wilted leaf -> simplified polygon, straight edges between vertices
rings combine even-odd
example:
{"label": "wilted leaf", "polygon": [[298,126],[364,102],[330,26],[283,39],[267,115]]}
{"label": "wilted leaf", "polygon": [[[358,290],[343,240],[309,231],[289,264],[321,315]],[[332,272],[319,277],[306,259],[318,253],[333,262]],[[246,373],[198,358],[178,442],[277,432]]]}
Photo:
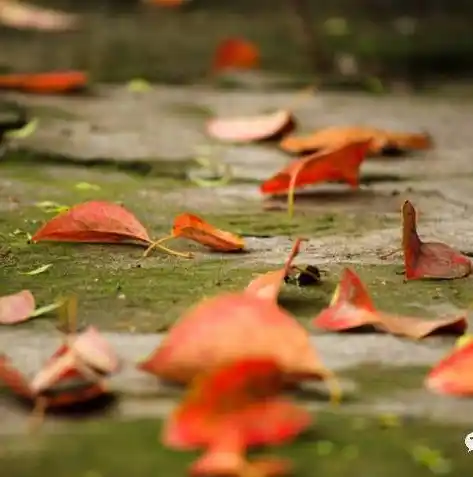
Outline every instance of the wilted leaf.
{"label": "wilted leaf", "polygon": [[443,243],[437,242],[422,242],[417,233],[416,216],[416,212],[411,202],[405,201],[402,208],[402,244],[404,253],[405,273],[406,280],[410,280],[427,278],[434,279],[453,279],[466,277],[471,274],[472,266],[470,259],[451,247]]}
{"label": "wilted leaf", "polygon": [[78,71],[67,71],[65,72],[37,73],[21,73],[0,75],[0,90],[5,89],[22,91],[31,93],[44,94],[63,94],[85,89],[88,83],[88,78],[86,73]]}
{"label": "wilted leaf", "polygon": [[420,339],[435,333],[445,333],[462,334],[467,327],[466,317],[443,318],[427,320],[415,317],[396,316],[376,310],[368,293],[360,278],[352,269],[346,268],[343,273],[339,284],[329,307],[323,310],[312,322],[315,327],[329,331],[346,331],[361,328],[370,327],[374,330],[381,331],[395,335],[403,336],[414,339]]}
{"label": "wilted leaf", "polygon": [[260,62],[260,57],[259,48],[253,43],[243,38],[228,38],[220,43],[216,49],[212,63],[212,73],[215,74],[220,73],[226,70],[245,70],[257,68]]}
{"label": "wilted leaf", "polygon": [[237,143],[247,143],[265,140],[272,139],[287,133],[294,129],[295,125],[295,121],[290,111],[286,110],[278,110],[274,112],[262,115],[243,117],[215,118],[208,121],[207,126],[207,134],[213,138],[226,142]]}
{"label": "wilted leaf", "polygon": [[283,282],[286,276],[287,276],[291,273],[292,263],[294,259],[300,252],[300,245],[303,239],[297,239],[294,244],[290,254],[283,269],[268,272],[252,280],[245,290],[245,293],[264,299],[276,302]]}
{"label": "wilted leaf", "polygon": [[279,145],[284,151],[294,154],[302,154],[329,149],[337,148],[355,142],[369,141],[369,147],[367,153],[370,155],[378,155],[400,153],[415,150],[420,150],[429,149],[433,146],[431,137],[426,133],[411,133],[391,132],[369,127],[337,127],[339,126],[322,129],[308,136],[292,136],[284,138]]}
{"label": "wilted leaf", "polygon": [[288,194],[288,211],[292,215],[294,199],[294,190],[305,186],[328,181],[344,181],[354,188],[358,187],[359,181],[359,169],[365,157],[369,145],[369,141],[353,142],[334,149],[329,149],[295,160],[274,176],[261,184],[260,191],[264,194]]}
{"label": "wilted leaf", "polygon": [[23,290],[15,294],[0,297],[0,324],[16,324],[28,320],[35,309],[35,300],[32,294],[29,290]]}
{"label": "wilted leaf", "polygon": [[441,394],[447,394],[461,396],[469,396],[473,395],[473,341],[458,348],[454,348],[450,354],[439,362],[429,373],[425,381],[425,386],[432,391]]}

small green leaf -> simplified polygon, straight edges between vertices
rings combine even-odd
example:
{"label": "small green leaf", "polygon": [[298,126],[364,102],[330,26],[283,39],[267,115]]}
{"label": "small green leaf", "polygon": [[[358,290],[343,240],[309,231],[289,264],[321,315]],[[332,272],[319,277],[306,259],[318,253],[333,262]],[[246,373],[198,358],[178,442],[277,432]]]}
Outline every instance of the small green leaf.
{"label": "small green leaf", "polygon": [[80,182],[76,184],[75,185],[75,189],[80,190],[86,191],[88,190],[92,190],[96,191],[101,190],[101,187],[95,184],[93,184],[85,182]]}
{"label": "small green leaf", "polygon": [[145,80],[140,78],[137,78],[130,81],[127,86],[128,90],[135,93],[142,93],[150,91],[152,89],[150,84],[149,82]]}
{"label": "small green leaf", "polygon": [[9,131],[5,133],[5,137],[9,139],[22,139],[26,138],[34,133],[37,128],[39,122],[37,118],[33,118],[30,122],[26,124],[23,128]]}
{"label": "small green leaf", "polygon": [[52,201],[41,201],[43,202],[38,202],[34,204],[34,205],[42,210],[47,213],[56,213],[58,214],[69,210],[69,206],[62,205]]}
{"label": "small green leaf", "polygon": [[54,264],[50,263],[41,266],[31,271],[27,272],[20,272],[21,275],[26,275],[33,276],[38,275],[48,270]]}

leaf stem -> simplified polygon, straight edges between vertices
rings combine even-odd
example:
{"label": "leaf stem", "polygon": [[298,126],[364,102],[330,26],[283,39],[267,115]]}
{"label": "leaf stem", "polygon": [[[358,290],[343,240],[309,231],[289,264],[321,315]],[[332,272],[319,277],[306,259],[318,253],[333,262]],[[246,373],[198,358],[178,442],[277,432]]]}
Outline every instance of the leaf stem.
{"label": "leaf stem", "polygon": [[143,257],[147,257],[151,251],[155,248],[160,249],[170,255],[177,256],[185,258],[193,258],[193,254],[188,252],[183,253],[171,249],[167,247],[162,245],[162,243],[171,239],[175,238],[174,235],[169,235],[151,243],[149,247],[145,251],[143,254]]}

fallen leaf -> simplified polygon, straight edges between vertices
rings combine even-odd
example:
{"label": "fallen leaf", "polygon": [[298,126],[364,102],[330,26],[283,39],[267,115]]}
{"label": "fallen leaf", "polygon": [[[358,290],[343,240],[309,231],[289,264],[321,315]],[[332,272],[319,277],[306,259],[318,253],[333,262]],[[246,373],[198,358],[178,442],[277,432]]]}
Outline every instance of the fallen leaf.
{"label": "fallen leaf", "polygon": [[19,140],[24,139],[32,135],[36,130],[38,126],[39,122],[38,118],[32,118],[26,125],[19,129],[16,129],[5,132],[4,135],[7,139],[14,139]]}
{"label": "fallen leaf", "polygon": [[286,276],[287,276],[291,273],[292,263],[294,259],[299,253],[302,239],[297,239],[294,244],[290,254],[285,264],[284,268],[277,270],[268,272],[252,280],[245,290],[245,293],[263,299],[265,299],[276,302],[282,285]]}
{"label": "fallen leaf", "polygon": [[50,263],[48,264],[46,264],[28,272],[25,272],[21,273],[19,274],[32,276],[38,275],[45,272],[46,271],[51,267],[54,265]]}
{"label": "fallen leaf", "polygon": [[15,0],[0,1],[0,23],[13,28],[22,29],[30,29],[48,31],[65,31],[73,29],[77,26],[79,17],[77,15],[63,12],[57,10],[47,9]]}
{"label": "fallen leaf", "polygon": [[372,156],[377,156],[385,154],[401,153],[406,151],[430,149],[432,146],[432,138],[426,133],[401,133],[385,131],[380,129],[367,127],[336,127],[322,129],[310,135],[297,137],[293,136],[285,137],[280,144],[281,149],[289,153],[296,154],[305,154],[323,150],[337,148],[355,142],[360,142],[369,141],[370,144],[367,153]]}
{"label": "fallen leaf", "polygon": [[70,242],[95,243],[132,243],[149,247],[145,252],[146,256],[151,249],[158,248],[172,255],[188,258],[193,255],[174,251],[160,244],[170,238],[168,237],[153,242],[147,231],[134,215],[123,207],[114,203],[102,201],[89,201],[72,207],[50,220],[34,234],[31,240],[33,243],[43,241]]}
{"label": "fallen leaf", "polygon": [[0,90],[3,89],[20,91],[39,94],[62,94],[69,93],[85,89],[88,83],[88,78],[86,73],[78,71],[66,71],[64,72],[38,73],[21,73],[0,75]]}
{"label": "fallen leaf", "polygon": [[416,216],[416,210],[408,199],[404,203],[402,209],[402,245],[404,253],[405,273],[406,280],[423,279],[453,279],[466,277],[472,273],[472,265],[470,259],[453,248],[443,243],[437,242],[422,242],[417,233]]}
{"label": "fallen leaf", "polygon": [[50,388],[59,382],[66,376],[77,371],[83,374],[87,377],[91,376],[96,379],[115,372],[119,369],[119,362],[118,358],[108,343],[94,327],[88,327],[85,331],[77,335],[68,336],[65,346],[59,350],[53,358],[37,373],[30,386],[35,393],[39,393]]}
{"label": "fallen leaf", "polygon": [[98,201],[90,201],[72,207],[66,212],[60,214],[49,221],[31,237],[33,242],[46,241],[108,243],[137,242],[143,244],[150,244],[151,240],[145,228],[132,214],[123,207],[113,203]]}
{"label": "fallen leaf", "polygon": [[211,72],[214,74],[220,73],[226,70],[243,70],[254,69],[258,67],[260,62],[260,57],[259,48],[253,43],[243,38],[228,38],[220,43],[216,48],[212,62]]}
{"label": "fallen leaf", "polygon": [[459,396],[469,396],[473,395],[473,341],[458,348],[454,348],[451,353],[440,361],[429,373],[425,381],[425,386],[430,390],[436,393]]}
{"label": "fallen leaf", "polygon": [[350,143],[337,148],[326,150],[295,160],[274,176],[261,184],[260,191],[264,194],[288,194],[288,212],[292,215],[294,203],[294,190],[301,187],[327,181],[342,181],[348,183],[352,188],[357,188],[359,184],[359,169],[365,157],[369,145],[368,141]]}
{"label": "fallen leaf", "polygon": [[[77,376],[71,376],[76,378],[69,387],[64,385],[58,386],[58,389],[48,389],[44,395],[38,395],[32,390],[26,378],[17,370],[13,366],[10,360],[4,355],[0,355],[0,381],[4,384],[16,395],[38,405],[42,408],[41,411],[45,408],[61,408],[89,401],[107,393],[100,383],[92,383],[83,379],[77,379]],[[69,374],[68,379],[72,378]]]}
{"label": "fallen leaf", "polygon": [[75,189],[80,190],[87,191],[91,190],[96,191],[101,190],[101,187],[95,184],[93,184],[85,182],[80,182],[74,185]]}
{"label": "fallen leaf", "polygon": [[274,139],[293,130],[296,124],[292,113],[288,110],[281,109],[274,112],[260,115],[243,117],[214,118],[209,120],[206,127],[209,136],[220,141],[234,143],[250,143],[265,140]]}
{"label": "fallen leaf", "polygon": [[37,207],[43,211],[47,213],[53,213],[57,214],[68,211],[70,207],[51,201],[42,201],[34,204]]}
{"label": "fallen leaf", "polygon": [[139,363],[138,368],[166,380],[186,384],[200,374],[235,360],[258,356],[266,356],[273,359],[289,374],[293,375],[295,380],[310,378],[330,380],[334,376],[321,363],[307,332],[294,318],[278,306],[275,302],[258,298],[247,293],[233,293],[221,295],[201,301],[187,312],[171,329],[159,346],[143,361]]}
{"label": "fallen leaf", "polygon": [[329,331],[346,331],[361,328],[370,327],[374,330],[384,332],[417,340],[436,333],[453,334],[461,334],[467,329],[467,321],[465,316],[433,319],[429,320],[413,317],[398,316],[376,310],[366,288],[357,274],[351,268],[346,268],[343,272],[340,282],[335,291],[331,304],[321,312],[312,322],[315,327]]}
{"label": "fallen leaf", "polygon": [[33,294],[28,290],[23,290],[17,293],[0,297],[0,324],[15,324],[23,322],[29,319],[35,308],[35,300]]}
{"label": "fallen leaf", "polygon": [[[206,452],[191,468],[191,475],[223,475],[243,476],[254,464],[246,461],[245,456],[246,449],[251,446],[278,444],[292,440],[311,424],[311,416],[308,411],[279,396],[288,378],[275,360],[261,356],[258,358],[248,358],[231,362],[198,377],[190,388],[182,402],[174,411],[166,422],[163,432],[163,440],[164,444],[177,449],[206,448]],[[256,464],[260,471],[266,470],[271,475],[282,475],[287,469],[281,461],[263,460]]]}
{"label": "fallen leaf", "polygon": [[244,250],[244,240],[240,237],[229,232],[218,229],[197,216],[189,213],[184,213],[175,217],[171,235],[163,238],[152,244],[145,253],[146,256],[156,245],[159,245],[168,240],[174,238],[186,238],[206,246],[214,250],[225,252],[232,252]]}

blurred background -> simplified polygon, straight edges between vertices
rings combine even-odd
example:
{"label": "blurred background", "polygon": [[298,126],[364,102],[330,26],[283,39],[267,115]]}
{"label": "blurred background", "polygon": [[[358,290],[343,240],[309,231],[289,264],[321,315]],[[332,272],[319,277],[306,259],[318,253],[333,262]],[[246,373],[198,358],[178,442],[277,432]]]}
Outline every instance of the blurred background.
{"label": "blurred background", "polygon": [[[433,85],[470,82],[473,72],[473,2],[469,0],[169,0],[81,0],[34,0],[27,4],[79,14],[77,25],[65,31],[40,31],[30,28],[15,28],[4,23],[0,28],[0,68],[2,72],[51,70],[56,69],[86,69],[96,81],[119,82],[139,77],[152,81],[177,84],[187,84],[201,81],[208,73],[214,49],[225,38],[237,36],[253,41],[260,50],[262,70],[267,74],[282,74],[302,83],[315,78],[333,88],[352,88],[379,89],[379,81],[388,88],[403,87],[420,90]],[[11,0],[0,0],[4,5]]]}

